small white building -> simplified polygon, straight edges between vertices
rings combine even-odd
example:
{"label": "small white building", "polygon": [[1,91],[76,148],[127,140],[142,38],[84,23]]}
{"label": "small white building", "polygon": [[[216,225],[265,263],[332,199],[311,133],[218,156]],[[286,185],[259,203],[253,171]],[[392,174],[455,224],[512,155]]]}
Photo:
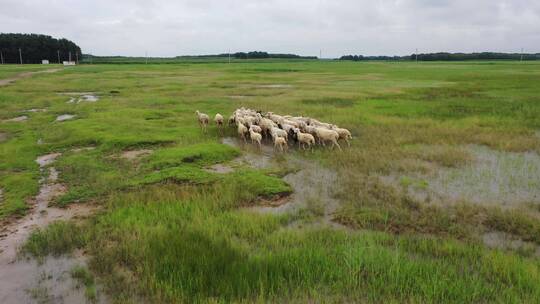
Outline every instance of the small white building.
{"label": "small white building", "polygon": [[43,61],[42,59],[42,64],[49,64],[49,60],[44,59]]}
{"label": "small white building", "polygon": [[76,62],[75,61],[63,61],[63,65],[66,66],[70,66],[74,65],[72,66],[76,65]]}

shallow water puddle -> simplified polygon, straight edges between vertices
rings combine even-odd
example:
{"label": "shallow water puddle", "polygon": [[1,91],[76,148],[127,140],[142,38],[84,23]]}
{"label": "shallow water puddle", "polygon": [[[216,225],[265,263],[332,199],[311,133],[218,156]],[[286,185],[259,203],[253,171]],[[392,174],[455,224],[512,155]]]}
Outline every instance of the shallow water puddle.
{"label": "shallow water puddle", "polygon": [[65,103],[74,103],[78,104],[82,102],[97,102],[100,98],[98,95],[93,92],[61,92],[63,93],[58,93],[56,94],[62,95],[73,96]]}
{"label": "shallow water puddle", "polygon": [[[72,257],[63,256],[59,257],[48,256],[39,262],[35,260],[21,259],[7,265],[2,265],[2,270],[0,274],[0,303],[91,303],[86,300],[85,291],[85,287],[80,285],[78,281],[71,276],[71,270],[77,266],[86,266],[86,260],[83,255],[78,254]],[[98,290],[98,297],[96,303],[104,303],[108,302],[107,298]]]}
{"label": "shallow water puddle", "polygon": [[230,173],[234,171],[234,168],[221,164],[217,164],[204,168],[204,170],[208,172],[213,173],[225,174]]}
{"label": "shallow water puddle", "polygon": [[382,181],[397,187],[405,187],[408,194],[420,201],[445,203],[466,202],[505,206],[515,206],[522,203],[540,203],[540,155],[533,152],[518,153],[497,151],[481,146],[467,146],[467,150],[473,157],[473,161],[465,166],[457,168],[440,168],[431,174],[406,176],[396,175],[385,176],[381,177]]}
{"label": "shallow water puddle", "polygon": [[265,84],[263,85],[258,85],[255,87],[260,88],[292,88],[293,86],[289,84]]}
{"label": "shallow water puddle", "polygon": [[48,165],[53,163],[56,159],[57,157],[61,156],[61,153],[51,153],[49,154],[48,154],[37,157],[36,162],[42,168]]}
{"label": "shallow water puddle", "polygon": [[76,117],[76,115],[66,114],[62,114],[64,115],[59,115],[56,119],[56,121],[60,122],[68,120],[70,120]]}
{"label": "shallow water puddle", "polygon": [[[48,206],[51,201],[60,194],[65,193],[66,189],[62,184],[58,183],[58,172],[55,168],[50,166],[61,154],[59,153],[53,153],[41,156],[36,159],[40,167],[40,171],[49,173],[47,177],[40,180],[40,187],[38,195],[33,199],[31,209],[23,218],[17,219],[7,224],[0,233],[0,283],[0,287],[1,303],[27,303],[27,297],[24,293],[30,283],[30,279],[35,277],[34,274],[42,268],[32,260],[22,261],[17,259],[18,250],[33,230],[37,228],[43,228],[55,220],[65,220],[78,217],[88,216],[96,210],[95,206],[73,204],[66,208],[57,208]],[[60,259],[55,259],[50,260],[54,263]],[[64,261],[62,263],[66,264],[68,262]],[[30,272],[32,275],[28,276]]]}
{"label": "shallow water puddle", "polygon": [[[289,184],[293,189],[293,193],[288,197],[280,198],[276,201],[267,202],[262,205],[246,208],[252,211],[262,213],[282,214],[287,213],[296,213],[303,209],[318,209],[318,213],[322,216],[322,222],[336,228],[340,228],[343,226],[333,221],[333,215],[339,206],[339,201],[334,198],[334,193],[337,188],[337,172],[323,167],[318,163],[301,158],[291,154],[284,154],[278,153],[273,150],[272,146],[267,145],[263,145],[261,151],[250,152],[245,149],[243,155],[232,162],[250,165],[248,166],[259,169],[269,168],[277,165],[276,156],[281,155],[285,158],[285,163],[288,168],[297,168],[298,170],[283,177],[283,180]],[[222,143],[237,147],[251,146],[253,145],[244,145],[241,140],[234,138],[223,138]]]}
{"label": "shallow water puddle", "polygon": [[236,138],[229,137],[225,137],[221,139],[221,143],[228,145],[233,147],[242,149],[246,153],[244,153],[231,162],[234,164],[246,164],[253,168],[260,169],[268,168],[276,165],[276,162],[274,158],[275,152],[271,145],[264,145],[265,141],[263,138],[263,144],[260,150],[249,143],[245,143],[241,140]]}
{"label": "shallow water puddle", "polygon": [[517,237],[510,234],[503,232],[494,231],[486,233],[482,236],[482,240],[485,246],[492,249],[510,250],[526,252],[536,257],[540,257],[540,246],[532,242],[527,242]]}
{"label": "shallow water puddle", "polygon": [[31,109],[25,110],[24,112],[36,113],[39,112],[45,112],[48,110],[44,108],[33,108]]}
{"label": "shallow water puddle", "polygon": [[24,115],[16,117],[9,119],[2,120],[5,122],[23,122],[27,120],[28,120],[28,116]]}
{"label": "shallow water puddle", "polygon": [[91,146],[87,147],[74,148],[69,151],[76,153],[84,151],[88,151],[93,150],[97,147]]}

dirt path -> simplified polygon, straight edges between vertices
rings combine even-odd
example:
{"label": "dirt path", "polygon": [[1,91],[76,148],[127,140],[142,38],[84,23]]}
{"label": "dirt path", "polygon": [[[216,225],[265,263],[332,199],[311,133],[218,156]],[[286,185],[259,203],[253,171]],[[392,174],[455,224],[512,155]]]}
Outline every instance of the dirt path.
{"label": "dirt path", "polygon": [[53,153],[39,157],[35,160],[39,165],[42,173],[48,173],[46,178],[41,179],[39,193],[33,200],[31,209],[25,217],[13,221],[0,229],[0,303],[19,303],[40,302],[44,297],[55,303],[67,301],[71,303],[85,303],[84,291],[74,291],[69,272],[73,266],[85,263],[84,257],[47,257],[43,263],[38,263],[34,260],[19,259],[18,252],[20,247],[34,229],[43,228],[52,222],[58,220],[63,220],[90,215],[97,208],[87,205],[71,205],[67,208],[60,208],[50,207],[49,203],[57,196],[66,192],[66,187],[58,182],[58,171],[52,165],[60,153]]}
{"label": "dirt path", "polygon": [[41,70],[43,71],[27,72],[23,72],[15,75],[8,78],[2,79],[0,79],[0,87],[5,86],[9,84],[18,80],[30,77],[36,74],[53,73],[64,69],[60,68],[51,68],[53,69]]}

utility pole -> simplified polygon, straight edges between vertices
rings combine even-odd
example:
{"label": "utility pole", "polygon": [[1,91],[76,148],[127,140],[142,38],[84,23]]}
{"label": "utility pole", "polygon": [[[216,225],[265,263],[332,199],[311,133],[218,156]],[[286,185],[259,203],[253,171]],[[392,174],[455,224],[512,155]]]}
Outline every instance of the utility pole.
{"label": "utility pole", "polygon": [[146,50],[145,52],[145,64],[149,63],[148,62],[148,55]]}
{"label": "utility pole", "polygon": [[320,49],[319,55],[319,59],[322,59],[322,49]]}
{"label": "utility pole", "polygon": [[417,64],[418,62],[418,49],[416,48],[415,54],[416,60],[415,58]]}
{"label": "utility pole", "polygon": [[231,53],[229,48],[228,53],[228,62],[230,65],[231,61]]}
{"label": "utility pole", "polygon": [[0,49],[0,56],[1,64],[3,65],[4,64],[4,60],[2,51]]}
{"label": "utility pole", "polygon": [[520,60],[522,63],[523,59],[523,51],[524,51],[522,47],[521,49],[521,53]]}
{"label": "utility pole", "polygon": [[76,64],[78,65],[79,64],[78,59],[78,52],[76,52]]}
{"label": "utility pole", "polygon": [[19,52],[20,62],[21,66],[23,64],[22,57],[22,53],[21,48],[19,48]]}
{"label": "utility pole", "polygon": [[57,50],[57,52],[58,64],[62,63],[60,61],[60,59],[59,50]]}
{"label": "utility pole", "polygon": [[71,51],[69,51],[69,62],[71,62]]}

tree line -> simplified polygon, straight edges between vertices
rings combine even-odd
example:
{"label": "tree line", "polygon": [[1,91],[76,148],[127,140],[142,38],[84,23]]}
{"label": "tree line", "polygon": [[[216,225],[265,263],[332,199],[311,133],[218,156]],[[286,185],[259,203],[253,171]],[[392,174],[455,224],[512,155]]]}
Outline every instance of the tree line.
{"label": "tree line", "polygon": [[[302,56],[294,54],[269,53],[260,51],[254,51],[250,52],[237,52],[233,54],[231,54],[231,56],[237,59],[266,59],[271,58],[292,59],[317,59],[317,57],[315,56]],[[226,54],[221,54],[224,55],[228,55]]]}
{"label": "tree line", "polygon": [[202,55],[182,56],[178,56],[175,58],[183,58],[187,57],[192,58],[218,58],[227,57],[231,56],[231,58],[238,59],[267,59],[271,58],[292,59],[317,59],[317,56],[302,56],[294,54],[273,53],[269,53],[264,51],[253,51],[249,52],[245,52],[225,53],[209,55]]}
{"label": "tree line", "polygon": [[33,34],[0,33],[0,50],[4,63],[21,63],[20,59],[22,56],[22,63],[27,64],[33,64],[40,63],[45,59],[52,63],[56,63],[69,60],[69,55],[71,52],[71,58],[73,62],[78,58],[82,58],[81,48],[73,42],[64,38],[57,39],[47,35]]}
{"label": "tree line", "polygon": [[403,56],[374,56],[352,55],[345,55],[340,57],[339,60],[363,61],[366,60],[407,60],[430,61],[453,61],[476,60],[540,60],[540,53],[528,53],[524,54],[518,53],[504,53],[492,52],[470,53],[455,53],[440,52],[436,53],[430,53],[414,54]]}

